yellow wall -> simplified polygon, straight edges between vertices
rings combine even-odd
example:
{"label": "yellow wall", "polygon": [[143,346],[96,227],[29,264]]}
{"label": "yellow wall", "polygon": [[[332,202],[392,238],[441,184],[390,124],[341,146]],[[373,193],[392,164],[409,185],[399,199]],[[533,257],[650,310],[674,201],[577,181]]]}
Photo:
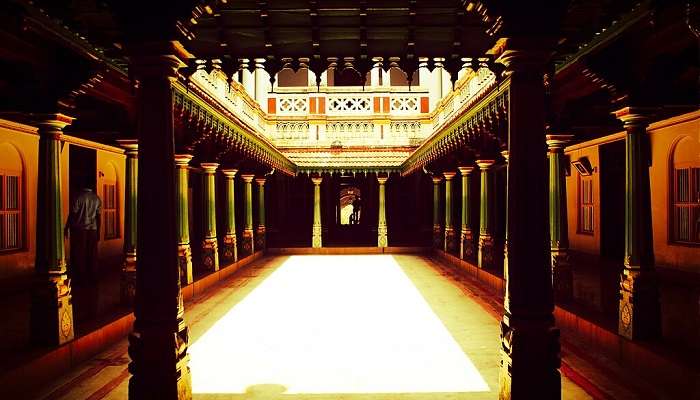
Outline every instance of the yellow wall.
{"label": "yellow wall", "polygon": [[567,199],[567,215],[569,239],[571,248],[580,251],[593,254],[599,254],[600,250],[600,183],[599,154],[597,146],[590,146],[571,151],[566,152],[571,161],[577,160],[583,157],[587,157],[590,162],[593,169],[592,180],[593,178],[593,204],[594,218],[593,225],[594,229],[593,234],[587,233],[579,233],[579,216],[578,212],[579,180],[579,174],[572,165],[570,175],[566,177]]}
{"label": "yellow wall", "polygon": [[113,261],[122,257],[123,253],[124,227],[123,223],[124,219],[125,203],[124,189],[125,167],[125,154],[110,152],[103,150],[97,150],[97,193],[102,199],[102,184],[106,179],[113,180],[109,177],[116,171],[118,209],[117,213],[119,221],[119,234],[117,238],[106,240],[104,238],[104,228],[100,234],[100,241],[98,247],[98,253],[101,259]]}

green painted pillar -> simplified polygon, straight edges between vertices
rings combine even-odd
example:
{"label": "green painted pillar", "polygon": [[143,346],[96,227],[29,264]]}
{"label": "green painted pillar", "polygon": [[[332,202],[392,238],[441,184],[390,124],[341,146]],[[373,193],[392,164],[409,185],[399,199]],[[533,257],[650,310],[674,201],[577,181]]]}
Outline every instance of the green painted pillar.
{"label": "green painted pillar", "polygon": [[63,193],[61,182],[62,175],[60,155],[62,130],[74,120],[64,114],[35,115],[39,138],[39,152],[36,247],[35,271],[40,284],[36,286],[33,293],[31,313],[31,340],[38,345],[58,346],[74,339],[71,285],[67,273],[65,258],[62,206]]}
{"label": "green painted pillar", "polygon": [[202,234],[203,239],[201,245],[201,264],[205,270],[213,272],[219,270],[218,247],[216,220],[216,200],[215,177],[216,171],[219,165],[218,163],[200,163],[203,173],[202,189],[203,193],[202,212]]}
{"label": "green painted pillar", "polygon": [[225,230],[222,242],[222,255],[224,259],[229,262],[235,262],[238,260],[236,231],[235,220],[235,176],[238,171],[237,169],[222,169],[221,171],[224,176],[225,182],[224,188],[225,196],[225,214],[226,214],[224,230]]}
{"label": "green painted pillar", "polygon": [[132,305],[135,297],[136,285],[137,232],[137,205],[138,151],[138,141],[134,139],[125,139],[123,140],[118,140],[119,145],[125,149],[126,158],[125,163],[125,203],[124,226],[124,261],[122,265],[121,288],[121,299],[123,304]]}
{"label": "green painted pillar", "polygon": [[553,286],[555,299],[559,301],[570,301],[573,297],[573,277],[568,252],[569,245],[568,238],[568,227],[566,181],[566,158],[564,154],[564,146],[573,139],[573,135],[546,135],[546,142],[549,148],[549,212]]}
{"label": "green painted pillar", "polygon": [[462,218],[461,222],[460,243],[460,257],[464,260],[474,260],[475,256],[474,236],[472,228],[473,224],[472,217],[471,195],[472,179],[472,174],[475,167],[461,166],[457,169],[459,169],[462,179],[461,214]]}
{"label": "green painted pillar", "polygon": [[443,175],[445,179],[445,217],[444,240],[444,244],[443,251],[451,253],[455,253],[457,248],[456,243],[456,235],[452,218],[453,205],[452,204],[452,180],[456,174],[456,172],[444,172]]}
{"label": "green painted pillar", "polygon": [[651,216],[651,205],[649,171],[650,163],[650,147],[646,129],[649,123],[648,116],[653,110],[632,107],[628,107],[615,112],[615,116],[623,122],[626,132],[626,174],[625,247],[624,270],[621,276],[618,333],[630,339],[654,339],[661,335],[660,309],[658,282],[654,269],[654,260]]}
{"label": "green painted pillar", "polygon": [[264,250],[266,247],[266,236],[265,207],[265,187],[266,179],[264,176],[255,179],[258,189],[258,224],[256,228],[255,237],[255,248],[259,250]]}
{"label": "green painted pillar", "polygon": [[189,162],[192,160],[193,156],[189,154],[174,154],[175,168],[175,176],[176,210],[177,220],[176,220],[178,248],[178,261],[180,281],[183,286],[193,283],[194,279],[193,275],[192,256],[189,233]]}
{"label": "green painted pillar", "polygon": [[253,254],[255,250],[254,243],[253,216],[252,186],[252,182],[255,176],[252,174],[245,174],[240,176],[244,182],[244,192],[245,204],[244,209],[245,217],[244,222],[245,220],[242,242],[242,252],[244,257]]}
{"label": "green painted pillar", "polygon": [[478,248],[478,267],[484,269],[491,269],[495,268],[495,253],[494,222],[494,212],[495,206],[494,197],[493,178],[492,174],[495,160],[477,160],[476,162],[480,170],[480,226]]}
{"label": "green painted pillar", "polygon": [[433,186],[433,246],[436,248],[443,248],[443,242],[442,229],[440,217],[440,184],[442,180],[442,176],[432,176]]}
{"label": "green painted pillar", "polygon": [[383,248],[388,247],[388,231],[386,219],[386,213],[385,184],[388,179],[388,176],[379,176],[378,174],[377,178],[379,185],[379,203],[378,226],[378,247]]}
{"label": "green painted pillar", "polygon": [[322,176],[313,176],[312,181],[314,185],[314,209],[312,231],[312,248],[322,248],[322,223],[321,219],[320,192],[320,186],[323,180]]}

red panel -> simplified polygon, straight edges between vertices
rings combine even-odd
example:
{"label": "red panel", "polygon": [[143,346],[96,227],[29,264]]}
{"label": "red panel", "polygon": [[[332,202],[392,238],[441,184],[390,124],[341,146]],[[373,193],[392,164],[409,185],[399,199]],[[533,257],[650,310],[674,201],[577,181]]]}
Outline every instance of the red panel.
{"label": "red panel", "polygon": [[318,109],[318,113],[321,114],[325,114],[325,98],[321,97],[319,97],[318,100],[319,100]]}
{"label": "red panel", "polygon": [[381,111],[381,102],[379,97],[374,97],[374,113],[380,113]]}
{"label": "red panel", "polygon": [[421,97],[420,102],[420,112],[423,113],[428,113],[429,111],[429,98],[427,97]]}
{"label": "red panel", "polygon": [[385,113],[389,113],[390,111],[390,101],[389,97],[384,97],[383,99],[384,107],[384,111]]}
{"label": "red panel", "polygon": [[268,114],[276,114],[276,98],[268,98]]}
{"label": "red panel", "polygon": [[314,97],[310,97],[309,102],[309,113],[313,114],[316,113],[316,98]]}

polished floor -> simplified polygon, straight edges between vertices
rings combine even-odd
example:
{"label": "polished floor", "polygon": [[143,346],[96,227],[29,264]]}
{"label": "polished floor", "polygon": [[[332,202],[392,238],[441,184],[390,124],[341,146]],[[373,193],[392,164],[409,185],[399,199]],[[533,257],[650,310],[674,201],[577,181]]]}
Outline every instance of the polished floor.
{"label": "polished floor", "polygon": [[[476,296],[472,296],[430,259],[411,255],[305,255],[267,258],[250,265],[217,288],[187,305],[186,317],[191,329],[190,362],[194,399],[497,399],[499,328],[497,316]],[[36,393],[35,399],[123,399],[128,396],[127,341],[122,342]],[[568,378],[562,377],[563,399],[586,399],[591,397]]]}

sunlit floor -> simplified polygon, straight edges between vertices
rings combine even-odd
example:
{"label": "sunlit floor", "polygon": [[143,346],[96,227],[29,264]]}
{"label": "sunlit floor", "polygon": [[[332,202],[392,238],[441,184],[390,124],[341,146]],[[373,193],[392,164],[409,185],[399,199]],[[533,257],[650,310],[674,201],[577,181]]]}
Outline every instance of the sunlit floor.
{"label": "sunlit floor", "polygon": [[[267,258],[249,267],[207,296],[187,305],[186,317],[191,330],[190,362],[194,399],[496,399],[498,387],[499,320],[484,309],[482,305],[426,258],[410,255],[320,255]],[[127,345],[125,340],[43,390],[38,398],[67,399],[125,399],[128,391]],[[567,378],[562,377],[563,399],[591,398]]]}

